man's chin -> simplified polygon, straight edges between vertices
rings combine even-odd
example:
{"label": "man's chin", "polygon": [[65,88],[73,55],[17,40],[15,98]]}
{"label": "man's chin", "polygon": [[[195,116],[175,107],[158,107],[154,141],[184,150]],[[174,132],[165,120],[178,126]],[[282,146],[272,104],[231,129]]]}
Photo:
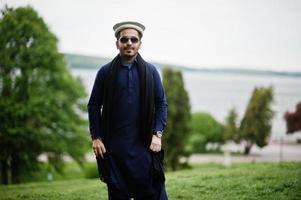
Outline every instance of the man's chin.
{"label": "man's chin", "polygon": [[123,57],[127,59],[130,59],[136,56],[138,54],[124,54]]}

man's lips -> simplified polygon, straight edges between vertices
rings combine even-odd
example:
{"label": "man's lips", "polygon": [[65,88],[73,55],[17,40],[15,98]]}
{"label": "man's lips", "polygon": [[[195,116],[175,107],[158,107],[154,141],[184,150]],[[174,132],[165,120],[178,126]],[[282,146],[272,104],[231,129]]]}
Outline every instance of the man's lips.
{"label": "man's lips", "polygon": [[135,50],[131,49],[125,49],[125,53],[126,52],[130,53]]}

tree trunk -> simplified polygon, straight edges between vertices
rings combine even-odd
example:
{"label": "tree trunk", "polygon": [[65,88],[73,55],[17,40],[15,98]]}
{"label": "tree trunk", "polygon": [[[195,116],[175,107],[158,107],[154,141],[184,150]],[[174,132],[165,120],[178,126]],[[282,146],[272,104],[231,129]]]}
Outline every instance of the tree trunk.
{"label": "tree trunk", "polygon": [[1,184],[3,184],[7,185],[8,183],[8,164],[7,160],[1,160]]}
{"label": "tree trunk", "polygon": [[244,154],[247,155],[251,152],[250,151],[252,146],[252,143],[248,143],[245,145]]}
{"label": "tree trunk", "polygon": [[11,166],[11,174],[12,182],[13,184],[20,183],[20,175],[19,164],[20,164],[18,156],[14,156],[12,157]]}

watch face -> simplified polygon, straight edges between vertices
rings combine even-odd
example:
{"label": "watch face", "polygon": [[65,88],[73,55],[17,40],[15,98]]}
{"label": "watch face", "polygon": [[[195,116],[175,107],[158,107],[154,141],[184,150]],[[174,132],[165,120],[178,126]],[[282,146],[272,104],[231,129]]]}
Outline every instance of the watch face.
{"label": "watch face", "polygon": [[161,138],[162,136],[162,131],[157,131],[156,133],[157,137]]}

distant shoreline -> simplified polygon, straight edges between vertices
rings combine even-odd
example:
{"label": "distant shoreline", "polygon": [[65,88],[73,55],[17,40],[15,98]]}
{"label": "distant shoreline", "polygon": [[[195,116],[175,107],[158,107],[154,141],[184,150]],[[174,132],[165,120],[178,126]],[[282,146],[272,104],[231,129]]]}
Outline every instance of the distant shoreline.
{"label": "distant shoreline", "polygon": [[[267,70],[244,69],[232,68],[205,68],[207,67],[200,68],[184,67],[184,66],[159,63],[154,62],[155,66],[161,69],[165,66],[168,66],[177,70],[189,72],[209,73],[220,74],[224,74],[245,75],[268,76],[273,76],[290,77],[301,78],[301,72],[287,72]],[[90,56],[74,54],[63,54],[68,67],[72,69],[98,69],[103,65],[111,61],[111,59],[110,58]]]}

